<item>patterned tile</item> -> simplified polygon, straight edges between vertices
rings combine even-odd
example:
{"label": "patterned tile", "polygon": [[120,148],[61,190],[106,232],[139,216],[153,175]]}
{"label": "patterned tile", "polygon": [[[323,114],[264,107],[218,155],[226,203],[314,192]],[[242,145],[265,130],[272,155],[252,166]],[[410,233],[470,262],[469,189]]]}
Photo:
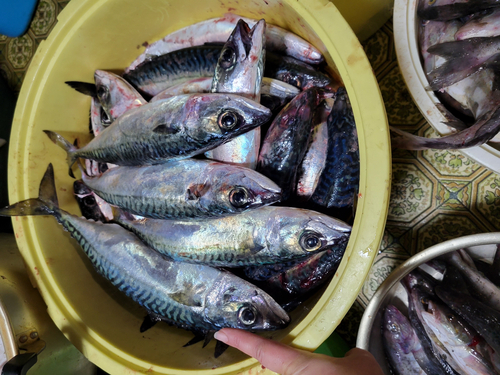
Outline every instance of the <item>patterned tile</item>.
{"label": "patterned tile", "polygon": [[488,229],[469,211],[464,212],[456,210],[451,213],[448,211],[437,210],[426,220],[418,224],[415,232],[417,236],[416,240],[417,253],[429,247],[447,240],[473,234],[488,232]]}
{"label": "patterned tile", "polygon": [[407,89],[402,75],[396,64],[395,66],[387,75],[379,80],[379,83],[382,95],[385,105],[389,122],[392,125],[413,125],[418,123],[421,121],[422,115],[413,101],[410,94]]}
{"label": "patterned tile", "polygon": [[450,180],[452,181],[441,180],[438,186],[438,193],[436,198],[439,202],[443,202],[439,208],[443,210],[467,210],[470,208],[472,199],[471,192],[472,194],[472,185],[470,182],[458,181]]}
{"label": "patterned tile", "polygon": [[335,331],[346,341],[346,343],[352,347],[356,346],[357,333],[359,326],[364,310],[364,306],[361,305],[360,302],[356,301],[348,312]]}
{"label": "patterned tile", "polygon": [[389,50],[390,52],[389,46],[393,43],[392,39],[392,35],[384,32],[377,32],[370,38],[364,43],[364,50],[374,70],[378,70],[382,68],[384,64],[387,64],[389,60],[388,56]]}
{"label": "patterned tile", "polygon": [[[459,179],[465,179],[469,181],[473,180],[476,176],[484,171],[484,168],[471,159],[464,155],[459,151],[430,149],[419,152],[421,156],[421,160],[425,161],[425,164],[432,174],[439,178],[447,178],[451,177]],[[438,133],[428,125],[422,131],[421,135],[430,138],[438,137]]]}
{"label": "patterned tile", "polygon": [[494,173],[489,173],[482,175],[482,179],[478,179],[478,181],[474,181],[474,186],[476,186],[477,192],[477,199],[473,207],[473,212],[477,214],[491,225],[491,230],[500,231],[500,176]]}
{"label": "patterned tile", "polygon": [[41,0],[37,8],[33,19],[30,25],[30,31],[37,37],[43,36],[47,36],[47,35],[55,23],[56,19],[57,11],[56,5],[53,0]]}
{"label": "patterned tile", "polygon": [[384,256],[379,256],[375,261],[370,271],[358,297],[358,301],[365,308],[380,285],[397,266],[409,258],[409,255],[399,255],[383,252]]}
{"label": "patterned tile", "polygon": [[424,168],[416,161],[411,163],[393,163],[392,170],[392,181],[391,194],[389,206],[388,221],[393,222],[399,222],[400,225],[412,225],[419,217],[427,215],[435,206],[436,186],[435,180],[426,176]]}

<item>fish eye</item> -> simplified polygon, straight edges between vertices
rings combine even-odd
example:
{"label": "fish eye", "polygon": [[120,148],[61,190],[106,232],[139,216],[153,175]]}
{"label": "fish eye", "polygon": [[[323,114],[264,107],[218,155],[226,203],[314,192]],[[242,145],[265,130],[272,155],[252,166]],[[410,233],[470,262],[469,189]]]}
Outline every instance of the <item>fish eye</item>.
{"label": "fish eye", "polygon": [[84,197],[82,201],[83,201],[84,205],[90,207],[95,206],[96,202],[96,201],[93,195],[89,195],[85,197]]}
{"label": "fish eye", "polygon": [[247,189],[246,189],[242,187],[234,187],[236,188],[232,189],[229,195],[229,200],[231,204],[232,205],[236,208],[245,208],[250,202],[250,197],[248,193]]}
{"label": "fish eye", "polygon": [[321,237],[318,233],[312,232],[305,232],[300,238],[299,243],[302,248],[307,251],[314,251],[320,249],[322,245]]}
{"label": "fish eye", "polygon": [[97,89],[97,95],[100,101],[102,102],[106,100],[108,95],[108,89],[104,86],[99,86]]}
{"label": "fish eye", "polygon": [[429,0],[428,3],[428,5],[432,5],[437,1],[435,0]]}
{"label": "fish eye", "polygon": [[251,306],[244,306],[239,309],[238,314],[238,319],[245,325],[251,325],[255,323],[257,319],[257,313],[253,307]]}
{"label": "fish eye", "polygon": [[219,116],[218,120],[218,124],[221,129],[226,130],[230,130],[234,128],[238,125],[238,115],[232,111],[228,110],[223,110]]}
{"label": "fish eye", "polygon": [[399,326],[397,324],[393,323],[389,324],[388,327],[389,331],[393,332],[394,333],[400,332],[399,331]]}
{"label": "fish eye", "polygon": [[219,64],[222,68],[227,69],[233,67],[236,61],[236,54],[234,49],[230,47],[225,47],[221,53],[220,57]]}

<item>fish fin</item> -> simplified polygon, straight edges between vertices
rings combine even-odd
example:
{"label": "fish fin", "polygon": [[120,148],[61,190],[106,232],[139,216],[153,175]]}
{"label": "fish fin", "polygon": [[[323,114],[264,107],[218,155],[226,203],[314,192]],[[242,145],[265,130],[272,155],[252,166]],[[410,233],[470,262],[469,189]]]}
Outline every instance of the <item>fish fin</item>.
{"label": "fish fin", "polygon": [[54,208],[58,208],[58,202],[57,198],[52,164],[49,164],[40,184],[39,191],[39,198],[33,198],[18,202],[14,204],[1,209],[0,210],[0,216],[18,216],[41,215],[46,215],[54,213]]}
{"label": "fish fin", "polygon": [[250,252],[253,254],[255,254],[263,250],[264,248],[265,250],[265,246],[260,245],[256,244],[256,245],[249,247]]}
{"label": "fish fin", "polygon": [[183,347],[187,347],[195,344],[199,342],[204,340],[206,336],[194,333],[195,336],[189,341],[185,344],[184,343]]}
{"label": "fish fin", "polygon": [[214,354],[214,357],[217,358],[225,352],[229,346],[227,344],[217,340],[216,343]]}
{"label": "fish fin", "polygon": [[92,83],[83,82],[79,81],[66,81],[65,83],[72,88],[81,93],[92,97],[97,98],[97,92],[96,85]]}
{"label": "fish fin", "polygon": [[156,323],[162,320],[162,319],[159,315],[149,312],[144,319],[143,322],[140,327],[140,332],[142,333],[148,330],[153,327]]}
{"label": "fish fin", "polygon": [[209,343],[214,337],[215,331],[208,331],[205,336],[203,346],[202,346],[203,348],[207,346]]}
{"label": "fish fin", "polygon": [[478,64],[473,56],[468,56],[466,57],[457,57],[451,58],[427,74],[430,88],[433,91],[439,91],[446,87],[450,86],[478,72],[480,67],[485,63],[483,62]]}
{"label": "fish fin", "polygon": [[75,154],[77,148],[57,133],[49,130],[43,130],[46,135],[56,144],[63,148],[67,153],[67,161],[69,168],[69,175],[74,178],[75,177],[72,171],[72,167],[78,158]]}
{"label": "fish fin", "polygon": [[186,192],[185,199],[188,200],[197,200],[203,196],[210,188],[210,184],[190,184],[187,189]]}
{"label": "fish fin", "polygon": [[153,130],[153,132],[158,134],[169,135],[178,133],[180,130],[175,124],[171,125],[163,124],[158,124]]}

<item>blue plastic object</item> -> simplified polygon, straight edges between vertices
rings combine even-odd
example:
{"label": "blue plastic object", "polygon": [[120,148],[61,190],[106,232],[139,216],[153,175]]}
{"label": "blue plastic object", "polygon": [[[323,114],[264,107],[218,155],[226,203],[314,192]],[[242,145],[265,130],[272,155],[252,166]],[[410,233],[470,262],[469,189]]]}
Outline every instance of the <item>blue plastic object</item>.
{"label": "blue plastic object", "polygon": [[31,21],[38,0],[0,0],[0,33],[9,37],[18,37],[25,33]]}

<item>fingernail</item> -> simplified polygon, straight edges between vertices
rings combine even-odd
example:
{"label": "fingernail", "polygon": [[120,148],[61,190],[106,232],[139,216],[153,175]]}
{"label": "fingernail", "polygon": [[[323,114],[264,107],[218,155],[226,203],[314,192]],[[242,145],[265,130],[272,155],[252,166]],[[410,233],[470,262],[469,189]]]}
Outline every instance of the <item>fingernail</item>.
{"label": "fingernail", "polygon": [[228,339],[227,335],[224,332],[218,331],[214,334],[214,338],[222,342],[227,343]]}

